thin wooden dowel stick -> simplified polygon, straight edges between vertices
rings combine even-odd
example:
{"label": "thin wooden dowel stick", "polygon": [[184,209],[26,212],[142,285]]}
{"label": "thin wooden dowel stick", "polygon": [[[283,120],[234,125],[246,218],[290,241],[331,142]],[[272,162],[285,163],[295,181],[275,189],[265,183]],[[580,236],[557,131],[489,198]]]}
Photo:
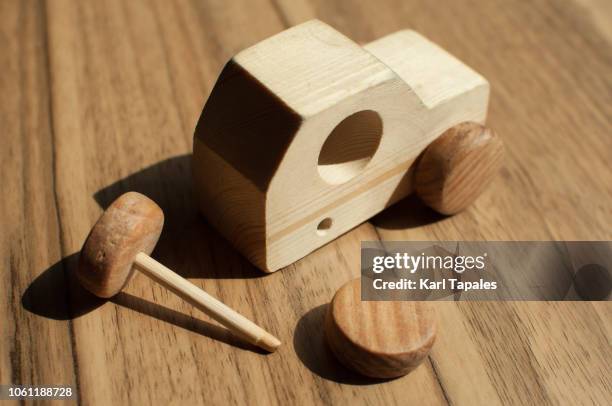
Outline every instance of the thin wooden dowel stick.
{"label": "thin wooden dowel stick", "polygon": [[226,327],[231,331],[255,345],[273,353],[282,343],[275,337],[254,323],[171,270],[144,253],[137,254],[134,260],[134,264],[137,270],[159,283],[174,293]]}

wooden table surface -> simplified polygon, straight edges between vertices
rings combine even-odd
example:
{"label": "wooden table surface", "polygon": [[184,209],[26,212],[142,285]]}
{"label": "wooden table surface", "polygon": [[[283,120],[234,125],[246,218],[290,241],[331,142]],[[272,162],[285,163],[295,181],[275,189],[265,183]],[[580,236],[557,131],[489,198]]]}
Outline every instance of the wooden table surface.
{"label": "wooden table surface", "polygon": [[[382,383],[360,378],[337,364],[324,345],[321,331],[323,310],[338,287],[359,272],[359,241],[379,239],[448,240],[612,240],[612,7],[605,0],[543,1],[374,1],[352,2],[268,0],[214,1],[6,1],[0,2],[0,164],[2,196],[0,200],[0,315],[0,383],[76,385],[80,402],[87,404],[360,404],[612,404],[611,303],[436,303],[441,328],[429,359],[408,377]],[[361,43],[409,27],[423,33],[487,77],[492,87],[489,121],[506,143],[506,164],[490,189],[467,212],[443,219],[409,198],[300,261],[266,277],[236,253],[198,214],[192,198],[190,167],[193,128],[223,63],[238,51],[288,27],[316,16]],[[144,192],[159,202],[167,214],[167,227],[153,256],[279,336],[284,343],[277,353],[266,355],[242,344],[186,303],[138,275],[120,295],[105,303],[85,294],[72,277],[77,253],[92,224],[113,198],[130,189]]]}

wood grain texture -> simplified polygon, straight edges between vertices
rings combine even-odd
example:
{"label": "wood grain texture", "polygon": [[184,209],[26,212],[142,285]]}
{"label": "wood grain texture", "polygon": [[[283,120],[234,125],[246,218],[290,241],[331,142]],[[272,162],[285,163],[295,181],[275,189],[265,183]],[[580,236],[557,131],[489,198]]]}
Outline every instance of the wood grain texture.
{"label": "wood grain texture", "polygon": [[463,122],[484,122],[488,105],[489,85],[483,77],[419,34],[407,29],[388,35],[362,47],[319,19],[313,19],[283,31],[238,53],[224,67],[205,105],[195,130],[193,156],[194,189],[201,209],[208,221],[250,261],[265,272],[274,272],[295,262],[370,218],[412,192],[411,176],[413,164],[422,151],[449,128]]}
{"label": "wood grain texture", "polygon": [[238,338],[269,352],[275,352],[282,343],[274,336],[206,292],[144,253],[138,253],[134,260],[134,267],[143,274],[160,284],[213,319],[233,333]]}
{"label": "wood grain texture", "polygon": [[351,369],[366,376],[382,379],[397,378],[414,370],[428,355],[435,340],[437,327],[433,306],[426,302],[398,301],[361,301],[361,278],[355,278],[344,285],[336,292],[329,306],[325,321],[325,335],[331,350],[342,363]]}
{"label": "wood grain texture", "polygon": [[164,215],[160,207],[148,197],[136,192],[128,192],[118,197],[104,212],[93,226],[79,254],[79,261],[76,275],[80,283],[93,294],[102,298],[109,298],[120,292],[129,281],[133,274],[133,267],[136,255],[142,253],[149,255],[154,249],[163,229]]}
{"label": "wood grain texture", "polygon": [[95,296],[107,299],[117,295],[129,282],[133,275],[137,271],[155,281],[218,322],[240,338],[269,352],[275,351],[281,343],[278,339],[187,280],[148,255],[153,251],[163,229],[164,217],[163,211],[153,200],[142,194],[132,191],[123,194],[113,201],[100,217],[91,230],[79,254],[76,276],[81,285]]}
{"label": "wood grain texture", "polygon": [[476,200],[494,179],[502,165],[503,153],[503,144],[494,131],[480,124],[471,122],[465,122],[452,127],[446,131],[424,151],[418,163],[414,173],[415,190],[420,199],[430,207],[443,214],[450,215],[458,213],[466,208]]}
{"label": "wood grain texture", "polygon": [[[421,404],[608,404],[612,393],[609,370],[611,359],[612,309],[609,303],[438,303],[439,336],[427,362],[405,377],[381,385],[361,380],[342,368],[324,347],[321,328],[326,305],[340,285],[359,274],[359,241],[378,239],[611,239],[612,181],[609,153],[612,148],[612,40],[599,23],[605,16],[594,1],[487,1],[447,2],[443,8],[426,1],[344,2],[318,1],[131,1],[46,1],[0,2],[0,56],[5,70],[0,78],[1,168],[4,194],[0,202],[2,273],[0,306],[7,317],[0,325],[0,375],[2,383],[74,383],[83,404],[228,404],[346,403]],[[469,209],[452,218],[441,218],[409,198],[278,273],[263,278],[199,217],[191,190],[189,156],[196,119],[224,63],[238,51],[288,27],[316,16],[362,44],[403,28],[416,29],[488,78],[492,90],[488,121],[506,145],[505,165],[489,190]],[[71,279],[76,252],[104,207],[126,190],[144,191],[164,208],[167,224],[154,256],[289,344],[269,356],[248,350],[185,303],[144,278],[135,277],[126,291],[101,304],[79,291]]]}

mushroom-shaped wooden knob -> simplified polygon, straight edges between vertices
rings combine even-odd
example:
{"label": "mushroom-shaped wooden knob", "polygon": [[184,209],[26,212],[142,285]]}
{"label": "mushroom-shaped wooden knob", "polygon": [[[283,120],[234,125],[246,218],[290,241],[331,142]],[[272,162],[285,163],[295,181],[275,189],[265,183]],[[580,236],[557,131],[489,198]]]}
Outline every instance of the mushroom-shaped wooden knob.
{"label": "mushroom-shaped wooden knob", "polygon": [[152,252],[160,236],[164,222],[164,215],[162,210],[155,202],[143,195],[135,192],[129,192],[122,195],[110,205],[95,224],[85,242],[79,257],[79,265],[77,269],[77,277],[84,287],[98,297],[109,298],[121,291],[131,277],[136,256],[140,253],[148,255]]}
{"label": "mushroom-shaped wooden knob", "polygon": [[417,195],[429,206],[438,212],[449,215],[460,212],[472,203],[485,189],[501,166],[503,155],[503,144],[495,132],[480,124],[472,122],[465,122],[453,127],[448,130],[428,146],[418,164],[415,174],[415,187]]}
{"label": "mushroom-shaped wooden knob", "polygon": [[361,301],[361,280],[357,278],[347,283],[338,290],[329,307],[325,322],[325,332],[328,344],[335,355],[345,366],[366,376],[385,379],[398,377],[407,374],[419,365],[428,354],[435,340],[436,334],[435,316],[432,308],[427,302],[387,301]]}
{"label": "mushroom-shaped wooden knob", "polygon": [[148,255],[153,251],[163,228],[164,216],[160,207],[148,197],[135,192],[128,192],[116,199],[101,216],[94,226],[86,240],[80,254],[77,276],[82,285],[96,296],[108,298],[118,293],[129,280],[134,271],[138,271],[159,283],[225,326],[239,336],[268,351],[275,351],[281,343],[277,338],[177,274],[153,259]]}

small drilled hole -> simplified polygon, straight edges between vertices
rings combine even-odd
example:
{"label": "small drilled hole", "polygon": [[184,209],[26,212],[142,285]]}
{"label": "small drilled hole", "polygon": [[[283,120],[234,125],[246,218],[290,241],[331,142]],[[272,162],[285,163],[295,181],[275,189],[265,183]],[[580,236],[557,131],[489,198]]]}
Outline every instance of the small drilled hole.
{"label": "small drilled hole", "polygon": [[331,227],[333,223],[332,219],[328,217],[327,217],[320,222],[317,227],[317,234],[320,236],[324,236],[328,233],[327,232]]}

